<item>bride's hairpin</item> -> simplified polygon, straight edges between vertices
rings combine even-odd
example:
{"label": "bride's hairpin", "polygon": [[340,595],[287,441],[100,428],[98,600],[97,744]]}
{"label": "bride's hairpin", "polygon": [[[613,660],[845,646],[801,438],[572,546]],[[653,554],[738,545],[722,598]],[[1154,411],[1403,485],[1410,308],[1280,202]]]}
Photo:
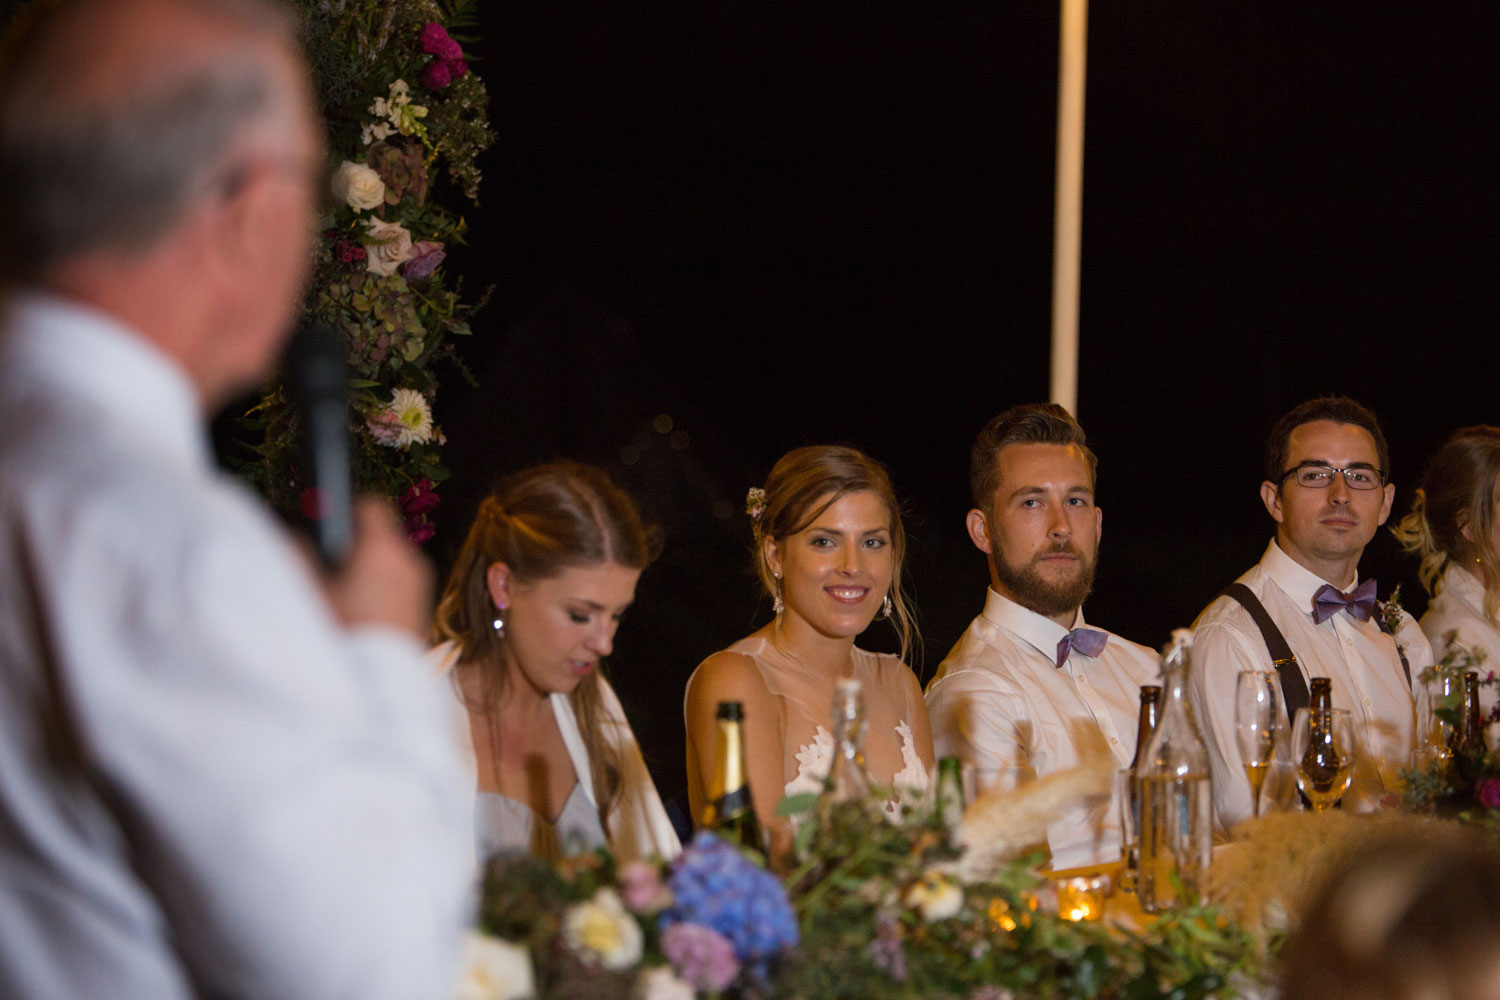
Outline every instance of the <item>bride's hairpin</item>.
{"label": "bride's hairpin", "polygon": [[759,487],[752,487],[747,492],[745,508],[746,512],[754,522],[759,523],[766,508],[767,500],[765,490]]}

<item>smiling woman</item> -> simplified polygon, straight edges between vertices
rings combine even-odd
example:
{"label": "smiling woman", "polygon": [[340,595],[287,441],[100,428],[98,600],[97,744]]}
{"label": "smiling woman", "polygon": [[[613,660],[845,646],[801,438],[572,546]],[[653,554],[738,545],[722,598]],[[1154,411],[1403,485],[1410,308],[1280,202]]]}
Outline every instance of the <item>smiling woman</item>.
{"label": "smiling woman", "polygon": [[527,852],[553,858],[608,845],[618,857],[674,856],[680,849],[617,697],[600,672],[622,616],[632,602],[640,574],[656,552],[655,537],[644,528],[632,500],[602,472],[589,466],[564,463],[534,467],[507,478],[481,505],[440,602],[434,628],[444,672],[450,676],[468,717],[465,745],[473,750],[477,788],[475,830],[478,858],[502,852]]}
{"label": "smiling woman", "polygon": [[[779,460],[752,505],[758,573],[774,600],[776,616],[768,625],[704,661],[689,680],[685,701],[689,795],[695,819],[701,816],[713,763],[716,708],[722,700],[742,702],[751,794],[762,826],[770,832],[774,854],[788,848],[790,828],[774,811],[785,794],[820,790],[833,753],[829,728],[836,682],[849,676],[861,680],[867,724],[865,759],[872,779],[899,792],[926,789],[933,758],[930,728],[918,681],[903,661],[914,634],[900,582],[906,542],[899,509],[885,469],[861,453],[850,448],[818,446],[794,450]],[[868,653],[853,644],[879,613],[891,619],[902,641],[903,657]]]}

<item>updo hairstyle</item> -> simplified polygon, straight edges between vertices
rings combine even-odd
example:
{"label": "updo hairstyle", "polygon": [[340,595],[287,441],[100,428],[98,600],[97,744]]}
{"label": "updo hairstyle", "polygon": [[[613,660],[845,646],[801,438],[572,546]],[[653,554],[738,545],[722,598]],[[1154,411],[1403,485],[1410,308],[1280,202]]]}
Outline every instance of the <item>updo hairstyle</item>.
{"label": "updo hairstyle", "polygon": [[[433,631],[434,641],[451,641],[458,650],[458,664],[474,664],[482,671],[481,704],[467,704],[471,711],[492,712],[510,680],[504,639],[492,625],[497,613],[487,586],[487,571],[494,563],[505,563],[516,583],[524,585],[559,575],[567,569],[613,563],[633,569],[644,569],[660,551],[659,535],[644,526],[633,500],[600,469],[575,462],[561,462],[529,468],[506,477],[482,502],[437,606]],[[619,757],[602,737],[602,715],[599,671],[593,671],[569,695],[588,749],[601,818],[608,830],[608,812],[619,792]]]}
{"label": "updo hairstyle", "polygon": [[[1500,428],[1480,425],[1457,430],[1431,459],[1410,511],[1392,531],[1406,550],[1420,555],[1419,576],[1428,593],[1435,593],[1445,569],[1455,561],[1478,576],[1485,588],[1484,611],[1493,620],[1500,611],[1500,556],[1493,542],[1497,478],[1500,474]],[[1473,543],[1462,534],[1466,525],[1474,538]]]}
{"label": "updo hairstyle", "polygon": [[907,544],[900,511],[886,468],[858,450],[849,447],[824,445],[798,448],[784,455],[774,466],[764,484],[764,505],[758,517],[752,517],[755,544],[754,560],[758,575],[768,594],[775,596],[778,585],[764,554],[764,540],[769,537],[779,542],[807,528],[839,499],[850,493],[869,492],[879,497],[889,510],[893,565],[889,595],[892,606],[892,623],[898,635],[903,662],[908,659],[918,639],[913,615],[902,593],[901,574]]}

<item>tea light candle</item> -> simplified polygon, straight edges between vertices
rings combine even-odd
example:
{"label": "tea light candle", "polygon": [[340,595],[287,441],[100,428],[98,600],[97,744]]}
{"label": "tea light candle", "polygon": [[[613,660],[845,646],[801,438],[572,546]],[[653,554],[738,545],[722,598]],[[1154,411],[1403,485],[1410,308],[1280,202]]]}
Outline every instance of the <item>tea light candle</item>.
{"label": "tea light candle", "polygon": [[1108,884],[1106,875],[1068,877],[1055,880],[1054,885],[1057,897],[1058,914],[1064,918],[1073,921],[1097,921],[1102,919]]}

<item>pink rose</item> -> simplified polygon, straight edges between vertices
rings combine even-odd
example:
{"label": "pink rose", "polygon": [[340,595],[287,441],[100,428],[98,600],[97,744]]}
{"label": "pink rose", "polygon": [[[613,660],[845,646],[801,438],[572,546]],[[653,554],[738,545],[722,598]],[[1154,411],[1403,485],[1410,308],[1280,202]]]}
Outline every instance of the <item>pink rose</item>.
{"label": "pink rose", "polygon": [[1500,809],[1500,778],[1489,777],[1479,781],[1475,789],[1475,799],[1482,806],[1489,809]]}
{"label": "pink rose", "polygon": [[402,267],[403,274],[409,280],[416,280],[427,277],[442,263],[446,256],[442,243],[424,240],[414,244],[410,256]]}
{"label": "pink rose", "polygon": [[630,861],[621,867],[618,874],[622,898],[629,909],[637,913],[656,913],[670,905],[672,901],[671,894],[661,877],[659,869],[654,865],[641,861]]}
{"label": "pink rose", "polygon": [[367,255],[366,270],[380,276],[388,276],[394,273],[398,267],[410,257],[412,249],[411,234],[400,223],[389,223],[378,217],[372,217],[367,222]]}

